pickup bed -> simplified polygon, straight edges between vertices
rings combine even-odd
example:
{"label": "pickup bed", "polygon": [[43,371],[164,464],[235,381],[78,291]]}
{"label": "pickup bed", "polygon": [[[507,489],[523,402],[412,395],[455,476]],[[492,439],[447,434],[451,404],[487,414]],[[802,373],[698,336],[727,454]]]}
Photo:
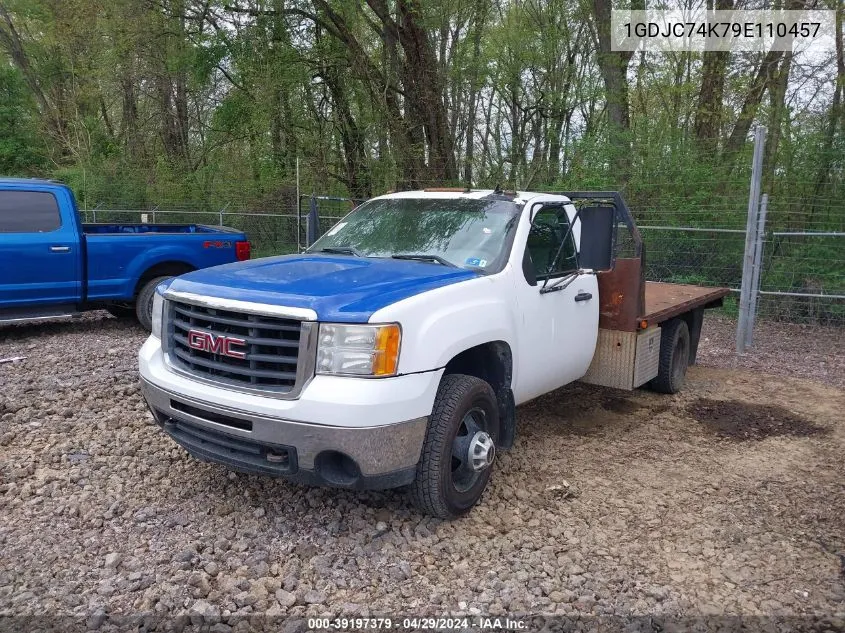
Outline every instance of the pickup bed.
{"label": "pickup bed", "polygon": [[284,477],[308,483],[353,488],[410,487],[411,498],[423,512],[446,519],[463,514],[478,502],[490,478],[497,450],[512,448],[517,427],[516,406],[577,380],[623,389],[645,386],[666,394],[681,390],[688,365],[694,362],[705,308],[720,306],[727,289],[647,283],[644,279],[645,248],[627,206],[616,192],[536,193],[445,189],[391,194],[367,201],[341,220],[303,254],[262,259],[187,274],[157,288],[151,335],[139,352],[142,389],[153,416],[165,432],[196,457],[244,471]]}
{"label": "pickup bed", "polygon": [[64,185],[49,181],[0,178],[0,323],[70,316],[84,310],[104,308],[117,317],[134,317],[150,330],[153,295],[157,284],[173,276],[211,266],[249,259],[250,246],[244,234],[224,227],[178,224],[82,224],[72,192]]}

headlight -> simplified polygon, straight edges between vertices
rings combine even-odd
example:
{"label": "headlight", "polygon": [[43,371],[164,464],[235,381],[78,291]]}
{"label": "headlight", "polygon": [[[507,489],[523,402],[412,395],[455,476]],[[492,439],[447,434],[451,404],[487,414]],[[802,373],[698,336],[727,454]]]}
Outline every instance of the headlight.
{"label": "headlight", "polygon": [[157,291],[154,296],[152,310],[152,324],[151,331],[152,335],[160,339],[162,331],[162,322],[165,299]]}
{"label": "headlight", "polygon": [[374,376],[388,376],[395,375],[398,365],[401,331],[399,324],[373,325],[348,325],[322,323],[320,327],[316,370],[318,374]]}

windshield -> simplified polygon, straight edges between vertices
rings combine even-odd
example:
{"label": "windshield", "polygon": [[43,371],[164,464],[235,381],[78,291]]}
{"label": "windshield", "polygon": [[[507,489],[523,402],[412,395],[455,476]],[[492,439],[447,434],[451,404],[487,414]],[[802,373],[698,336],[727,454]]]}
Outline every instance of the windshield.
{"label": "windshield", "polygon": [[350,213],[313,244],[308,252],[327,251],[367,257],[398,257],[474,269],[490,273],[501,270],[507,260],[521,207],[510,201],[498,199],[436,198],[389,198],[369,201]]}

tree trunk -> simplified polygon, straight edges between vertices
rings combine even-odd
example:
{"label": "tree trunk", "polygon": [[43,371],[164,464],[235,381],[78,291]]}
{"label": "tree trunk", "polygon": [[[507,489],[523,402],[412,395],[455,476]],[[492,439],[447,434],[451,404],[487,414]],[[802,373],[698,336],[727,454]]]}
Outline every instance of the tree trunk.
{"label": "tree trunk", "polygon": [[477,115],[477,104],[480,88],[480,74],[478,66],[480,57],[481,40],[486,14],[485,7],[487,3],[483,0],[479,0],[476,4],[475,27],[472,40],[473,47],[472,52],[467,113],[468,117],[465,136],[464,181],[467,187],[471,187],[473,183],[473,169],[475,142],[475,130]]}
{"label": "tree trunk", "polygon": [[725,146],[723,157],[723,162],[730,162],[746,141],[752,123],[767,86],[767,79],[777,67],[783,55],[783,51],[769,51],[764,57],[757,70],[743,101],[740,114],[734,126],[730,136]]}
{"label": "tree trunk", "polygon": [[764,191],[770,190],[772,184],[779,145],[786,107],[785,100],[793,55],[791,52],[785,52],[780,66],[774,69],[769,81],[769,89],[770,107],[767,140],[765,146],[763,166],[763,181]]}
{"label": "tree trunk", "polygon": [[179,0],[176,4],[178,30],[176,37],[176,48],[179,53],[178,66],[175,76],[174,111],[174,127],[179,148],[180,157],[184,165],[190,166],[190,153],[189,138],[190,126],[188,108],[187,75],[185,67],[184,51],[186,44],[186,21],[184,1]]}
{"label": "tree trunk", "polygon": [[137,104],[133,74],[128,62],[124,64],[120,80],[122,99],[121,135],[130,158],[133,162],[137,162],[141,155],[137,123],[138,119]]}
{"label": "tree trunk", "polygon": [[48,131],[61,149],[62,155],[70,152],[66,131],[67,123],[62,113],[61,108],[50,102],[32,65],[24,49],[22,41],[9,13],[4,4],[0,2],[0,44],[6,51],[14,64],[21,71],[27,84],[47,121]]}
{"label": "tree trunk", "polygon": [[325,65],[321,72],[332,99],[333,111],[338,129],[344,162],[344,181],[351,197],[356,198],[368,198],[372,196],[372,186],[367,161],[366,139],[364,132],[357,123],[353,115],[348,98],[337,67]]}
{"label": "tree trunk", "polygon": [[406,91],[406,104],[423,125],[429,158],[427,180],[440,181],[453,181],[457,179],[457,171],[454,154],[454,144],[449,128],[444,103],[442,82],[436,58],[427,32],[418,21],[422,8],[418,0],[396,0],[399,17],[399,40],[404,53],[403,81]]}
{"label": "tree trunk", "polygon": [[[702,77],[695,117],[694,125],[696,141],[706,154],[716,151],[721,132],[724,91],[726,72],[730,57],[730,53],[726,51],[704,51],[703,56]],[[733,0],[717,0],[715,6],[716,10],[729,10],[733,8]],[[713,0],[708,0],[708,10],[713,8]]]}
{"label": "tree trunk", "polygon": [[170,78],[162,68],[155,78],[155,84],[158,100],[160,132],[165,153],[171,162],[178,161],[181,157],[179,134],[174,124],[172,97],[172,86]]}
{"label": "tree trunk", "polygon": [[[630,123],[627,69],[634,52],[628,51],[612,51],[610,30],[611,20],[611,0],[591,0],[598,40],[597,59],[605,87],[607,108],[608,132],[612,163],[617,177],[622,185],[626,184],[630,174],[630,141],[629,137]],[[645,0],[631,0],[631,10],[644,10]]]}
{"label": "tree trunk", "polygon": [[814,200],[811,209],[810,218],[815,215],[818,207],[822,206],[819,201],[827,185],[834,158],[833,148],[838,125],[841,133],[845,133],[845,50],[845,42],[843,42],[843,14],[845,10],[841,4],[836,12],[835,35],[837,75],[832,102],[829,112],[824,141],[820,154],[820,161],[814,191]]}

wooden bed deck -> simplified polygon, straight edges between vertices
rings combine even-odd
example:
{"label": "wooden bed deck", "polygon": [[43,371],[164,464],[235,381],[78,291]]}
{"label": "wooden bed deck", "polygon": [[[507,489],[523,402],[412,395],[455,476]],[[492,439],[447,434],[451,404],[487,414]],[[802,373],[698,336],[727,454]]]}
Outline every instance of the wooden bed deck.
{"label": "wooden bed deck", "polygon": [[645,282],[645,315],[641,316],[651,324],[657,324],[696,307],[703,307],[720,300],[730,292],[727,288],[711,288],[692,285],[665,283],[661,282]]}

